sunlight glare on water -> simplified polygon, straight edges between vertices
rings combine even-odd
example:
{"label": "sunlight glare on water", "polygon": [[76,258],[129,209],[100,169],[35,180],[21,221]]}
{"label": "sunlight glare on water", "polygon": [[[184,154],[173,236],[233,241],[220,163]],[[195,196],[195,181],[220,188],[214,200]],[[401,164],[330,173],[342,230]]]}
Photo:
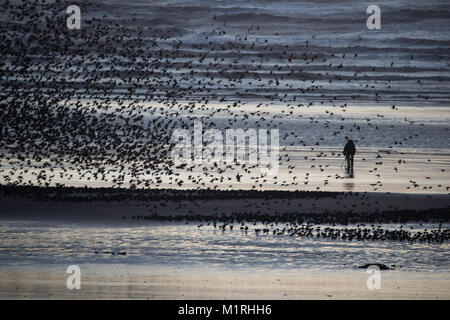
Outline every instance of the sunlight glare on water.
{"label": "sunlight glare on water", "polygon": [[450,258],[449,244],[428,244],[386,241],[352,241],[294,237],[286,235],[277,236],[272,234],[256,235],[253,229],[264,225],[259,224],[250,227],[247,233],[240,230],[237,224],[234,230],[222,231],[206,225],[199,228],[195,224],[153,222],[144,226],[102,226],[71,225],[55,223],[39,226],[29,222],[7,222],[0,227],[0,254],[3,269],[9,267],[13,268],[38,265],[97,264],[121,264],[137,266],[141,265],[147,268],[175,267],[188,270],[207,267],[240,271],[286,271],[315,269],[324,270],[348,270],[367,263],[383,263],[387,265],[395,265],[404,271],[412,270],[445,272]]}

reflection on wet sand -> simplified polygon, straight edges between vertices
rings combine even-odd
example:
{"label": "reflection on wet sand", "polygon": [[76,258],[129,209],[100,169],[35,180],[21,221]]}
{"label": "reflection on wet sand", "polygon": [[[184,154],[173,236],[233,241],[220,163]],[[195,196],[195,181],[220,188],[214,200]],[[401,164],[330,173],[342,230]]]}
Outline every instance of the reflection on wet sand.
{"label": "reflection on wet sand", "polygon": [[353,190],[355,185],[354,184],[353,182],[345,182],[343,183],[344,189],[344,190],[348,191],[352,191]]}

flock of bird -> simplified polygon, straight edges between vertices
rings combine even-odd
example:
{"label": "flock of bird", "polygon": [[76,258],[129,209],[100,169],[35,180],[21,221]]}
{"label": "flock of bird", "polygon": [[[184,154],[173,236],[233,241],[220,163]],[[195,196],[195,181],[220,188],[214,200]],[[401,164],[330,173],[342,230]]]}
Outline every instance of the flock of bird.
{"label": "flock of bird", "polygon": [[[323,199],[335,199],[338,203],[347,197],[355,197],[356,202],[365,196],[355,193],[298,191],[216,190],[179,190],[165,189],[139,190],[108,188],[88,188],[66,187],[43,188],[36,186],[9,186],[0,186],[0,196],[12,198],[22,198],[24,194],[30,199],[43,202],[86,203],[116,203],[131,210],[121,217],[122,221],[140,223],[161,221],[190,224],[195,224],[198,228],[224,232],[240,231],[244,236],[253,234],[257,236],[261,235],[284,236],[352,241],[363,241],[367,240],[380,241],[395,241],[441,243],[450,240],[450,229],[445,228],[449,218],[448,208],[402,209],[390,206],[385,210],[339,206],[321,211],[313,210],[300,211],[288,206],[284,208],[280,206],[295,200],[313,200],[317,204]],[[217,201],[214,208],[208,208],[208,202]],[[235,200],[239,200],[239,207],[229,205]],[[222,204],[230,207],[225,210],[219,206]]]}
{"label": "flock of bird", "polygon": [[[354,216],[343,213],[336,219],[327,215],[326,217],[319,215],[304,215],[300,214],[290,215],[275,215],[253,216],[247,213],[243,214],[226,215],[226,217],[197,215],[187,216],[160,216],[156,215],[136,216],[132,216],[132,220],[151,220],[176,221],[181,219],[186,220],[186,224],[192,221],[206,221],[196,226],[199,228],[210,226],[223,232],[228,231],[233,231],[235,225],[237,225],[242,233],[247,235],[249,231],[253,231],[257,235],[291,236],[307,238],[315,238],[363,241],[367,240],[380,241],[395,241],[439,243],[450,240],[450,229],[444,229],[441,222],[437,229],[430,229],[422,227],[414,231],[411,225],[407,231],[403,224],[397,228],[382,228],[381,224],[377,226],[374,223],[369,226],[361,222],[354,227],[346,226],[350,217]],[[426,221],[430,218],[427,212],[415,213],[415,221],[419,221],[425,217]],[[446,210],[435,210],[432,215],[437,216],[446,221]],[[386,223],[390,218],[377,216],[373,221]],[[402,215],[406,216],[409,212],[400,212],[389,212],[389,214]],[[336,220],[344,224],[338,227],[334,221],[329,227],[330,221]],[[320,224],[309,223],[309,221],[318,221]],[[362,217],[362,220],[368,217]],[[124,215],[123,219],[127,219]]]}
{"label": "flock of bird", "polygon": [[[337,156],[341,151],[325,154],[320,148],[330,136],[342,136],[342,146],[348,136],[362,140],[365,134],[374,134],[380,128],[368,118],[365,124],[333,125],[330,121],[346,120],[343,115],[349,108],[347,101],[372,98],[374,102],[384,101],[381,92],[391,89],[391,81],[375,81],[364,72],[375,71],[376,67],[358,67],[353,75],[343,75],[338,72],[347,70],[345,63],[359,58],[358,54],[342,48],[332,52],[324,52],[314,48],[312,39],[296,46],[270,42],[262,36],[257,36],[259,26],[249,26],[245,35],[232,37],[215,14],[210,23],[218,26],[209,34],[201,35],[201,42],[183,41],[179,29],[140,25],[136,15],[129,15],[130,23],[117,23],[118,16],[107,16],[102,2],[86,2],[82,11],[92,13],[83,19],[80,31],[66,29],[65,4],[61,1],[49,2],[41,1],[1,1],[2,13],[8,23],[0,34],[0,126],[0,182],[7,185],[63,187],[67,185],[139,189],[169,187],[173,188],[216,189],[239,188],[243,175],[253,175],[251,189],[263,190],[269,178],[248,164],[229,164],[175,165],[171,154],[174,144],[170,135],[177,128],[191,129],[194,121],[201,121],[204,128],[279,128],[286,119],[298,120],[322,128],[322,134],[305,141],[293,130],[279,137],[282,146],[279,159],[288,172],[290,181],[280,181],[278,186],[295,186],[298,190],[307,185],[310,172],[300,172],[292,162],[287,148],[292,145],[307,146],[312,154],[304,159],[312,162],[311,171],[323,172],[329,167],[318,162],[325,156]],[[351,81],[359,83],[363,97],[334,94],[336,87]],[[367,237],[364,230],[343,232],[330,229],[317,233],[321,236]],[[392,137],[387,143],[393,148],[419,136],[412,134],[407,137]],[[382,161],[377,153],[373,169],[375,190],[381,186],[381,178],[376,171]],[[329,105],[320,117],[306,115],[302,111]],[[377,232],[368,232],[371,237],[397,237],[409,239],[408,234],[393,235]],[[399,159],[392,171],[397,172],[405,160]],[[423,124],[405,119],[408,125],[419,127]],[[322,182],[325,187],[334,175],[327,175]],[[398,111],[394,103],[386,108]],[[428,96],[414,97],[427,102]],[[430,235],[422,234],[420,239],[429,239]],[[292,232],[297,234],[300,229],[294,227]],[[380,114],[376,117],[380,122],[384,116]],[[420,185],[413,180],[415,189]],[[395,72],[393,61],[390,67]]]}

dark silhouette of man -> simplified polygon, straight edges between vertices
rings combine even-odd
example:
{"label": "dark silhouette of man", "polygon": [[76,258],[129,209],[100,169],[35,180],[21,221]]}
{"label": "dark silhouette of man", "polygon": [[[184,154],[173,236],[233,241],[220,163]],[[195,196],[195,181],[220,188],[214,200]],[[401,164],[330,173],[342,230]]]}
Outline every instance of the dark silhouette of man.
{"label": "dark silhouette of man", "polygon": [[355,145],[354,144],[352,140],[348,140],[344,148],[343,153],[346,158],[347,166],[346,165],[347,173],[353,173],[354,155],[356,151]]}

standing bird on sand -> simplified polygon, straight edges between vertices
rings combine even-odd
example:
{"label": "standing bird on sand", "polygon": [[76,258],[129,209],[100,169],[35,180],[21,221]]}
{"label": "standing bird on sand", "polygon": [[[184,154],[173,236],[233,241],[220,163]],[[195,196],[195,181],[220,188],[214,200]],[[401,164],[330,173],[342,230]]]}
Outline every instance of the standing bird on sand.
{"label": "standing bird on sand", "polygon": [[343,153],[346,158],[346,173],[349,174],[353,174],[354,156],[356,149],[353,140],[348,140],[344,148]]}

